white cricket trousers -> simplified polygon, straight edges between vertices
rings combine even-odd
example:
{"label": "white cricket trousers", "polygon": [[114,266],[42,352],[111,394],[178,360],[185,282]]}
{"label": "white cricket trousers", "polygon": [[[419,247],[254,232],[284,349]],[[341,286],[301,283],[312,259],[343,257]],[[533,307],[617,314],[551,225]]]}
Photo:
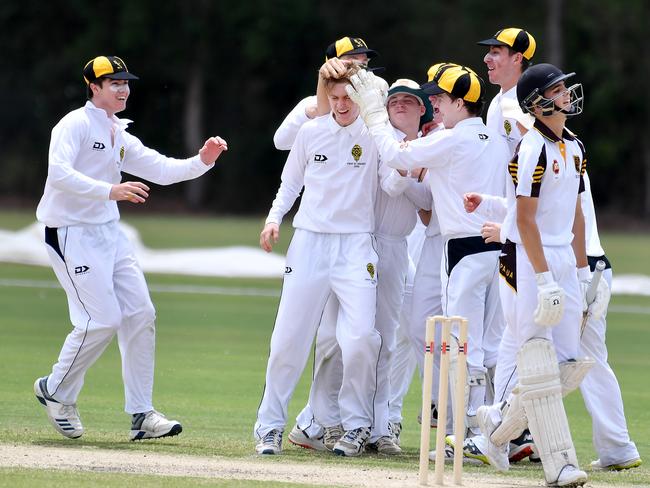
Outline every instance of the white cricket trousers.
{"label": "white cricket trousers", "polygon": [[57,362],[53,367],[47,383],[47,391],[58,401],[65,404],[75,403],[84,382],[85,373],[100,356],[116,334],[122,362],[122,373],[125,391],[125,412],[132,414],[153,410],[152,400],[155,342],[155,311],[149,295],[144,275],[135,258],[131,244],[116,221],[99,225],[80,225],[57,228],[46,228],[46,246],[53,269],[67,296],[70,318],[73,328],[65,340]]}
{"label": "white cricket trousers", "polygon": [[[377,310],[375,327],[383,337],[377,372],[378,384],[375,400],[375,420],[370,441],[375,442],[380,436],[389,436],[388,421],[401,422],[402,400],[408,389],[415,367],[415,360],[409,340],[404,337],[401,342],[401,351],[399,357],[395,356],[397,345],[397,330],[402,329],[402,337],[405,318],[401,297],[405,295],[405,282],[408,289],[410,310],[410,296],[415,268],[412,262],[410,270],[405,238],[376,235],[380,272],[377,285]],[[318,330],[314,355],[314,369],[309,402],[296,418],[298,426],[311,437],[320,437],[323,426],[329,427],[341,424],[338,404],[338,395],[342,378],[342,366],[340,350],[336,341],[335,333],[338,304],[335,298],[329,298]]]}
{"label": "white cricket trousers", "polygon": [[372,235],[368,233],[346,234],[326,234],[296,229],[287,254],[285,274],[280,302],[271,341],[264,391],[254,431],[256,437],[261,438],[273,429],[285,429],[288,404],[308,358],[313,340],[329,295],[334,294],[340,303],[336,324],[336,337],[342,352],[343,374],[339,400],[342,424],[345,430],[371,426],[373,421],[373,405],[377,382],[376,375],[381,338],[374,326],[376,306],[377,255]]}
{"label": "white cricket trousers", "polygon": [[[580,346],[580,355],[593,358],[596,362],[581,383],[580,388],[586,407],[592,418],[593,444],[602,465],[610,465],[634,459],[639,457],[639,452],[629,436],[623,405],[622,395],[617,379],[608,362],[608,354],[605,341],[606,331],[606,318],[604,314],[599,320],[589,319],[581,337]],[[609,267],[603,273],[603,279],[606,279],[611,288],[612,271]]]}
{"label": "white cricket trousers", "polygon": [[518,382],[516,367],[516,354],[526,342],[533,338],[542,338],[553,341],[559,363],[578,358],[579,339],[582,305],[582,299],[577,276],[575,255],[571,246],[545,246],[543,250],[549,269],[559,286],[563,288],[565,293],[564,313],[559,323],[552,327],[537,326],[534,321],[534,311],[537,305],[537,288],[535,272],[522,245],[507,241],[503,248],[500,263],[501,276],[500,283],[500,296],[506,322],[506,326],[500,346],[495,375],[495,403],[505,400]]}

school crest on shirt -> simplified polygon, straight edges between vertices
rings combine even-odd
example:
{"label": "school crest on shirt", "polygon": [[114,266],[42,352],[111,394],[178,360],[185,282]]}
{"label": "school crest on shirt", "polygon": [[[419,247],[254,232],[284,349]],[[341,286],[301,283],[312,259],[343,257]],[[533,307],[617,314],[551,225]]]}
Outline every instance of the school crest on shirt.
{"label": "school crest on shirt", "polygon": [[508,136],[509,136],[512,130],[512,126],[509,120],[505,118],[504,123],[504,129],[507,137]]}
{"label": "school crest on shirt", "polygon": [[120,151],[120,162],[122,162],[124,158],[125,153],[125,149],[124,146],[121,146]]}
{"label": "school crest on shirt", "polygon": [[555,174],[559,174],[560,169],[559,164],[557,160],[554,160],[553,162],[552,169],[554,173]]}
{"label": "school crest on shirt", "polygon": [[355,144],[351,150],[351,154],[356,162],[358,162],[361,157],[363,153],[362,147],[357,144]]}
{"label": "school crest on shirt", "polygon": [[581,173],[582,169],[582,163],[579,156],[578,155],[574,155],[573,157],[575,169],[576,169],[576,172]]}
{"label": "school crest on shirt", "polygon": [[368,263],[366,267],[367,270],[372,280],[375,276],[375,268],[373,264],[372,263]]}

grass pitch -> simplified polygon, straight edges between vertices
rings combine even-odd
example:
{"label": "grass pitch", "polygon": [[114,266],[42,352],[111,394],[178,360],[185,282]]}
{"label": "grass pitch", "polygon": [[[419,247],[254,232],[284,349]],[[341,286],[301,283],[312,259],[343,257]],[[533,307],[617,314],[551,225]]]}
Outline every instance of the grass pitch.
{"label": "grass pitch", "polygon": [[[59,288],[0,287],[0,358],[2,413],[0,420],[0,443],[54,446],[79,445],[113,449],[249,458],[253,451],[252,429],[263,386],[269,340],[278,302],[276,297],[170,293],[152,292],[158,315],[154,401],[157,409],[183,422],[184,432],[178,437],[147,443],[128,442],[129,418],[123,411],[123,394],[119,356],[115,342],[89,371],[78,403],[87,433],[76,442],[61,438],[49,425],[31,390],[34,379],[49,372],[69,328],[65,295]],[[589,473],[591,481],[650,486],[650,391],[642,378],[648,361],[646,337],[650,299],[639,297],[614,297],[609,318],[608,335],[610,362],[618,376],[623,393],[629,430],[647,464],[639,469],[621,473]],[[156,248],[256,244],[262,219],[228,220],[148,217],[129,219],[143,234],[145,244]],[[345,459],[298,449],[285,442],[285,450],[281,458],[297,462],[342,463],[371,467],[378,465],[417,470],[420,425],[415,422],[420,402],[420,384],[416,378],[405,401],[403,443],[405,455],[390,459],[368,456],[357,459]],[[632,258],[650,249],[650,236],[604,236],[603,241],[616,270],[650,274],[650,262]],[[591,443],[591,423],[578,392],[566,398],[574,442],[583,468],[596,458]],[[240,280],[148,275],[150,285],[175,283],[231,287],[280,288],[280,280]],[[56,474],[58,484],[93,486],[130,486],[135,475],[60,473]],[[50,269],[0,263],[0,279],[56,280]],[[32,486],[41,482],[43,474],[37,470],[0,469],[0,486]],[[311,370],[308,366],[290,404],[288,430],[307,397]],[[0,228],[19,228],[32,222],[30,213],[0,214]],[[523,476],[542,481],[540,467],[520,462],[505,476]],[[137,486],[191,486],[178,478],[178,484],[144,477]],[[286,224],[282,230],[279,252],[285,252],[292,231]],[[252,482],[214,482],[208,486],[263,486]],[[488,468],[467,467],[468,472],[493,472]],[[625,312],[626,307],[638,307],[637,313]]]}

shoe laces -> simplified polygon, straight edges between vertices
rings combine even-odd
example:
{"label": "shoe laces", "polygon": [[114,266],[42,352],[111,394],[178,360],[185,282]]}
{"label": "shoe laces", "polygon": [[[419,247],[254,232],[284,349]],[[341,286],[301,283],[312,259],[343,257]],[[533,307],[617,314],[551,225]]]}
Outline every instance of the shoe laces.
{"label": "shoe laces", "polygon": [[344,433],[343,429],[341,425],[335,425],[337,426],[327,427],[324,430],[324,437],[329,438],[334,438],[334,437],[338,438],[342,437]]}
{"label": "shoe laces", "polygon": [[345,440],[352,442],[357,442],[361,441],[360,437],[362,433],[367,429],[363,427],[358,427],[360,428],[353,429],[347,432],[343,438]]}
{"label": "shoe laces", "polygon": [[281,430],[273,429],[263,436],[262,441],[264,444],[268,444],[279,445],[282,439],[282,434]]}

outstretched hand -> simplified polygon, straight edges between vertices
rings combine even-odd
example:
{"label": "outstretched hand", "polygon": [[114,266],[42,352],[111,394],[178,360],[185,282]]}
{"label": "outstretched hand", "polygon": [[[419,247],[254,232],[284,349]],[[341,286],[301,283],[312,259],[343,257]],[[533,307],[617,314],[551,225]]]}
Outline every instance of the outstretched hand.
{"label": "outstretched hand", "polygon": [[216,161],[223,151],[225,151],[228,149],[227,142],[219,136],[211,137],[205,141],[204,145],[199,151],[199,155],[202,162],[207,165],[211,165]]}
{"label": "outstretched hand", "polygon": [[113,185],[109,194],[109,199],[117,201],[129,201],[133,203],[144,203],[148,197],[149,186],[141,182],[124,182],[124,183]]}

